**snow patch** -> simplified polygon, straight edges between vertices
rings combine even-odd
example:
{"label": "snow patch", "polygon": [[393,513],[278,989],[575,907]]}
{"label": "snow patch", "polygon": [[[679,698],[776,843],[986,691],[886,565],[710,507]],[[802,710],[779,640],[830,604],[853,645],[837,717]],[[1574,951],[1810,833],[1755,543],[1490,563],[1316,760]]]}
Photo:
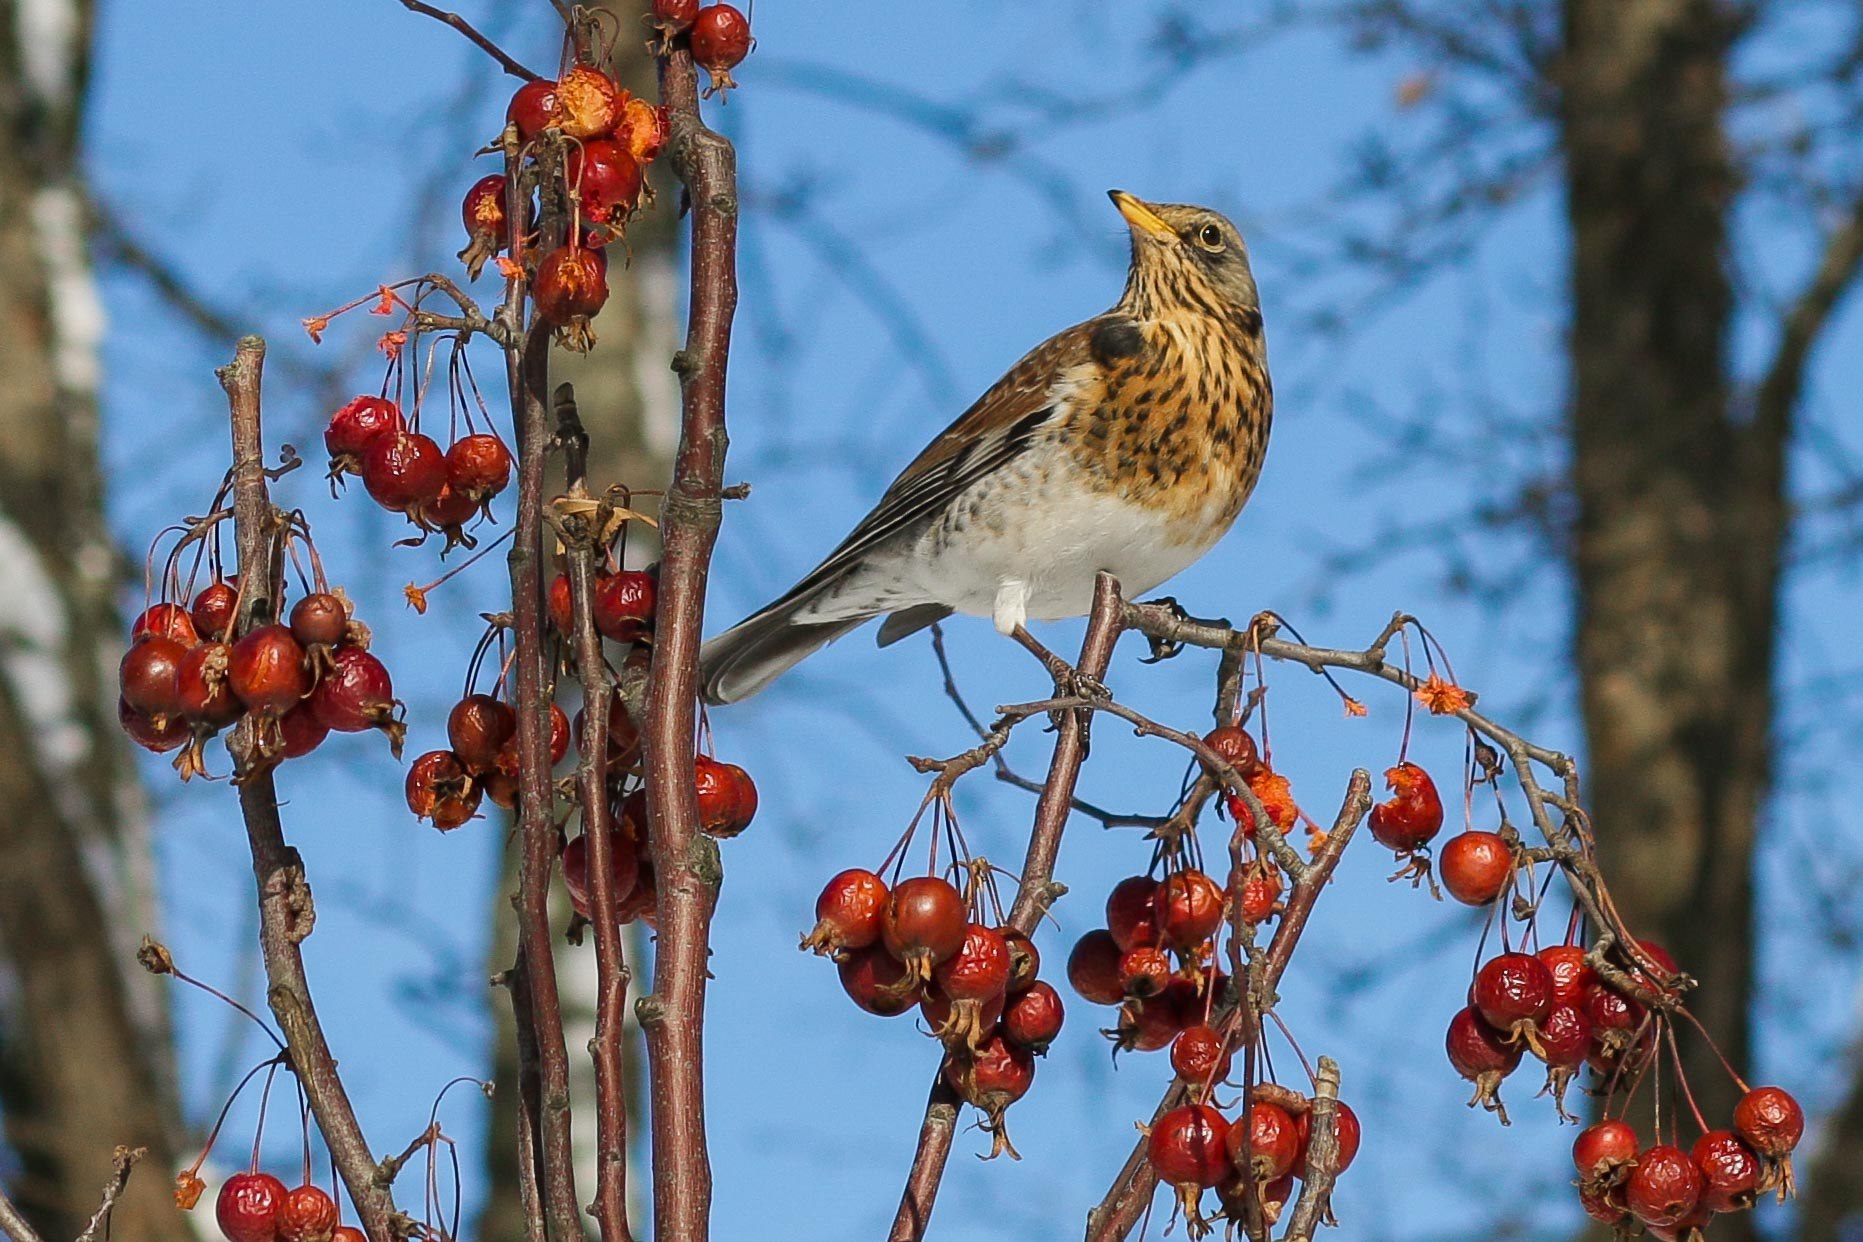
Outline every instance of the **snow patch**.
{"label": "snow patch", "polygon": [[100,380],[99,352],[107,324],[105,308],[86,257],[83,206],[76,191],[67,185],[43,189],[34,196],[32,211],[47,276],[54,335],[54,371],[61,387],[72,394],[94,399]]}
{"label": "snow patch", "polygon": [[68,629],[66,609],[53,581],[33,547],[16,525],[0,518],[0,581],[7,585],[0,593],[0,672],[6,676],[27,727],[36,760],[55,788],[69,787],[63,779],[89,756],[89,738],[79,719],[64,658],[64,640]]}
{"label": "snow patch", "polygon": [[75,76],[82,25],[79,7],[75,0],[17,0],[16,27],[27,87],[45,104],[55,107],[69,106],[75,91]]}

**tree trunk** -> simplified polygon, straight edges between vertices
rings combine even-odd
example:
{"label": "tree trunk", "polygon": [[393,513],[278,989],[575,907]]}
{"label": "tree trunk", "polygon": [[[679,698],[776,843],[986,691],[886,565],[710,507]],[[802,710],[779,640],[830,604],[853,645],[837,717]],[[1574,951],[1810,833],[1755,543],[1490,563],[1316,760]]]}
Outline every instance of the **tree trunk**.
{"label": "tree trunk", "polygon": [[[1573,557],[1577,595],[1575,638],[1588,747],[1587,783],[1605,873],[1628,925],[1664,945],[1701,985],[1689,1004],[1730,1061],[1747,1064],[1753,947],[1750,879],[1756,827],[1770,779],[1779,576],[1786,525],[1784,453],[1790,419],[1737,419],[1726,354],[1735,297],[1724,254],[1737,183],[1724,125],[1730,47],[1740,31],[1729,8],[1716,0],[1567,0],[1560,123],[1571,237],[1571,469],[1578,510]],[[1677,1034],[1689,1082],[1711,1126],[1728,1125],[1737,1093],[1706,1042],[1686,1027]],[[1746,1229],[1744,1215],[1721,1223]]]}
{"label": "tree trunk", "polygon": [[0,0],[0,427],[0,745],[0,806],[7,808],[6,848],[0,851],[0,954],[9,982],[0,999],[0,1112],[21,1172],[13,1197],[47,1237],[74,1237],[98,1205],[116,1143],[150,1149],[113,1219],[116,1237],[180,1242],[191,1232],[168,1198],[177,1126],[166,1027],[159,996],[133,965],[136,933],[154,925],[145,824],[127,744],[115,724],[113,668],[121,653],[122,624],[115,605],[121,563],[105,527],[98,432],[97,369],[103,318],[86,251],[78,149],[92,13],[89,0]]}

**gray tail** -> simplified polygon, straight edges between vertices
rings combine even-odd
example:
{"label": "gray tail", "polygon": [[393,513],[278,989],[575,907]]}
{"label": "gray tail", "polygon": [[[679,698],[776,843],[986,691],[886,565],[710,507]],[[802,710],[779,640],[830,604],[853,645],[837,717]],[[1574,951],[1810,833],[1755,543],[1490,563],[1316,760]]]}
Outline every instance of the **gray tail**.
{"label": "gray tail", "polygon": [[716,705],[731,703],[753,696],[794,665],[837,638],[865,623],[878,613],[831,620],[805,621],[794,619],[804,600],[780,600],[705,643],[700,654],[701,693],[706,703]]}

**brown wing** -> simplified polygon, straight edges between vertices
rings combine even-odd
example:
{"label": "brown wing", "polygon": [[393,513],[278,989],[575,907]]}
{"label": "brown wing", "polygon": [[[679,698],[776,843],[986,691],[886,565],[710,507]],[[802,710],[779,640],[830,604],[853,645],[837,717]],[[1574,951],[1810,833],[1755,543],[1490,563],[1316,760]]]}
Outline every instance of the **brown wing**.
{"label": "brown wing", "polygon": [[784,600],[803,596],[839,575],[887,540],[936,514],[970,485],[1014,459],[1032,443],[1042,428],[1058,414],[1073,369],[1090,362],[1090,323],[1077,325],[1038,345],[926,447],[891,484],[873,510],[851,531],[847,538],[785,596]]}

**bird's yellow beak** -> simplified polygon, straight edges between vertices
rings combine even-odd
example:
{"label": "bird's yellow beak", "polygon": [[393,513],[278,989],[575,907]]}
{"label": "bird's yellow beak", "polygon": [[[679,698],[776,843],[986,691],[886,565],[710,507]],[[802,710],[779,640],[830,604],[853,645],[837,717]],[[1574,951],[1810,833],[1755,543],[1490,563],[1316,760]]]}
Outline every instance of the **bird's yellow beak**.
{"label": "bird's yellow beak", "polygon": [[1115,189],[1108,192],[1108,196],[1132,228],[1158,237],[1175,237],[1175,231],[1145,203],[1127,192]]}

